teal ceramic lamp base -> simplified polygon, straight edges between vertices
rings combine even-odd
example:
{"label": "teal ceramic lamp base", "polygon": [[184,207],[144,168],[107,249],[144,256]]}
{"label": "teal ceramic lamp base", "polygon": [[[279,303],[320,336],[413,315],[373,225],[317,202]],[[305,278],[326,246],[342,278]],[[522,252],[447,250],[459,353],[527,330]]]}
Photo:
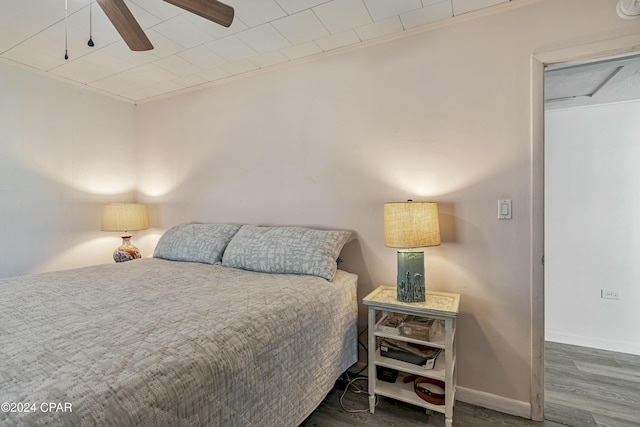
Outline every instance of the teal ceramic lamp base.
{"label": "teal ceramic lamp base", "polygon": [[397,299],[401,302],[424,302],[426,293],[425,289],[424,256],[424,252],[397,251],[398,263],[397,290]]}
{"label": "teal ceramic lamp base", "polygon": [[115,262],[123,262],[141,258],[141,254],[138,248],[134,246],[129,242],[132,236],[128,234],[122,235],[123,243],[114,251],[113,256]]}

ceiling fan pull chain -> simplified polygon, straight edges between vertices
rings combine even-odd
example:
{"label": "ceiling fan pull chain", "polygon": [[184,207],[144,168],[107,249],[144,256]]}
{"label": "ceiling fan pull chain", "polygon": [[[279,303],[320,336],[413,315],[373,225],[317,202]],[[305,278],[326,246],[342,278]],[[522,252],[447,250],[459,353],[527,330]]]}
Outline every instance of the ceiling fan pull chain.
{"label": "ceiling fan pull chain", "polygon": [[87,44],[89,45],[87,46],[93,47],[94,45],[94,43],[92,39],[92,6],[93,0],[90,0],[90,10],[89,8],[90,14],[90,36]]}
{"label": "ceiling fan pull chain", "polygon": [[67,31],[68,21],[67,23],[68,17],[68,2],[69,1],[65,0],[65,53],[64,57],[66,61],[69,58],[68,53],[68,41],[67,43],[68,36]]}

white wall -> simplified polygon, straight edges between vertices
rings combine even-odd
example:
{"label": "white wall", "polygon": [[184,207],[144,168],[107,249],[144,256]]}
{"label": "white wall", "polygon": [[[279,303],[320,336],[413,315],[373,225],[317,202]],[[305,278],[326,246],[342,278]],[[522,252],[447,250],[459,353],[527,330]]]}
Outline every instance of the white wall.
{"label": "white wall", "polygon": [[[551,110],[546,113],[545,162],[545,281],[546,335],[548,340],[629,353],[640,354],[640,261],[640,167],[640,101],[564,110]],[[620,300],[601,299],[602,289],[618,291]]]}
{"label": "white wall", "polygon": [[133,138],[133,106],[0,61],[0,233],[3,242],[0,246],[0,277],[5,277],[50,270],[64,269],[112,261],[110,252],[121,243],[117,234],[100,232],[101,203],[135,198],[136,177]]}
{"label": "white wall", "polygon": [[[358,273],[360,298],[379,285],[395,283],[395,250],[384,247],[382,235],[382,209],[384,201],[427,200],[439,202],[444,244],[426,251],[428,289],[462,293],[458,333],[458,380],[463,390],[486,392],[526,411],[531,397],[531,270],[531,173],[531,55],[638,33],[634,23],[617,18],[614,0],[516,1],[498,12],[469,15],[405,37],[238,80],[204,90],[142,105],[136,111],[136,129],[139,146],[139,199],[158,206],[156,225],[162,230],[184,220],[265,224],[294,224],[349,229],[357,232],[357,240],[346,247],[343,268]],[[497,221],[497,199],[513,198],[513,221]],[[367,311],[361,304],[361,325]],[[155,242],[148,240],[147,252]]]}
{"label": "white wall", "polygon": [[[359,273],[360,298],[381,284],[395,283],[395,250],[383,247],[382,208],[384,201],[431,200],[440,202],[443,244],[427,251],[428,288],[462,293],[458,335],[460,390],[484,392],[527,407],[530,399],[531,353],[531,96],[531,55],[637,35],[637,22],[621,20],[615,13],[616,0],[512,1],[509,6],[463,16],[407,36],[234,81],[202,91],[146,104],[135,109],[130,105],[0,62],[0,229],[4,243],[0,252],[0,277],[111,261],[111,250],[120,243],[116,233],[99,232],[101,203],[136,199],[136,180],[139,200],[150,203],[153,231],[141,234],[138,245],[148,257],[161,231],[176,223],[190,220],[267,224],[294,224],[352,229],[358,238],[345,248],[343,268]],[[497,221],[496,212],[498,198],[514,199],[514,220]],[[362,321],[367,311],[360,305]]]}

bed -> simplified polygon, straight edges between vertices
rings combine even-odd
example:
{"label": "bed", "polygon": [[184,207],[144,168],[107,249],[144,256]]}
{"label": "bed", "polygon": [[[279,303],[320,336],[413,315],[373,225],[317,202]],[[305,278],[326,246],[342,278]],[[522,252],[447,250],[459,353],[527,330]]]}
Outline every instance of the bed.
{"label": "bed", "polygon": [[[289,227],[234,226],[222,237],[219,224],[181,224],[163,234],[153,258],[0,280],[0,402],[4,402],[0,418],[0,426],[138,425],[241,426],[298,426],[310,415],[331,389],[336,379],[357,360],[356,316],[356,275],[334,268],[337,256],[347,238],[343,233],[322,242],[321,256],[314,241],[323,231]],[[324,267],[318,268],[318,258],[324,258]]]}

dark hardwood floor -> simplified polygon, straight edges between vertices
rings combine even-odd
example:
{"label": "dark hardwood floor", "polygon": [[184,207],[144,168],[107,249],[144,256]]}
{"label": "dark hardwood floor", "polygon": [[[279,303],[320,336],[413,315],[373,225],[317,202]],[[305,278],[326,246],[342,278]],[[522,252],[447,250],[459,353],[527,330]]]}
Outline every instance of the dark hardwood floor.
{"label": "dark hardwood floor", "polygon": [[[455,404],[453,426],[478,427],[557,427],[561,426],[586,427],[590,426],[605,427],[640,427],[640,356],[636,356],[547,342],[545,360],[545,405],[546,421],[536,422],[459,402]],[[349,427],[353,426],[424,427],[444,427],[444,415],[437,413],[426,415],[424,410],[415,406],[382,397],[374,415],[367,412],[349,413],[340,406],[342,390],[334,389],[305,423],[303,427]],[[368,398],[366,394],[357,394],[350,391],[344,396],[344,405],[351,409],[368,409]],[[366,381],[360,381],[360,385],[366,388]]]}
{"label": "dark hardwood floor", "polygon": [[[382,397],[373,415],[367,412],[351,414],[341,408],[339,402],[341,391],[333,390],[303,427],[342,427],[365,426],[406,427],[444,427],[444,415],[437,413],[427,416],[424,410],[418,407]],[[453,426],[480,427],[558,427],[563,425],[551,421],[535,422],[521,418],[511,416],[460,402],[456,402],[453,419]],[[345,397],[345,406],[352,408],[364,408],[368,405],[367,396],[348,393]]]}

